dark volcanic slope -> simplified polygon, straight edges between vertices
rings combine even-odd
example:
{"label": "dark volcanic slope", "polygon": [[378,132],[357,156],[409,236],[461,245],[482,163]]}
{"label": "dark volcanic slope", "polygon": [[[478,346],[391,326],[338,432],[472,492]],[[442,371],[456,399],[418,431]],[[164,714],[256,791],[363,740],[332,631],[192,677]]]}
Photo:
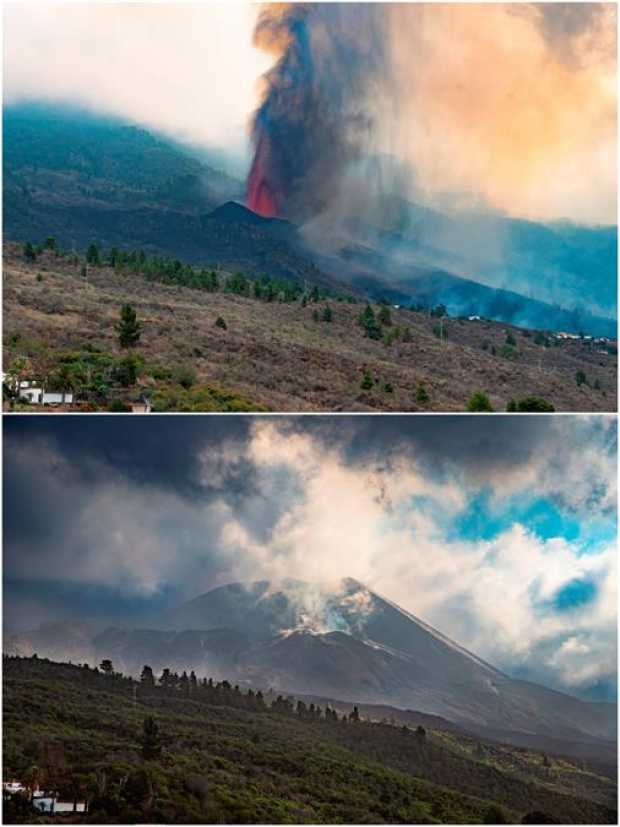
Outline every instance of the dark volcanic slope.
{"label": "dark volcanic slope", "polygon": [[[166,665],[180,670],[193,668],[199,675],[210,674],[277,690],[375,704],[386,704],[439,716],[463,725],[575,741],[602,739],[611,742],[615,737],[616,707],[610,704],[591,704],[535,684],[512,679],[424,623],[350,578],[337,589],[324,591],[300,582],[234,584],[215,589],[157,620],[157,625],[174,631],[110,629],[92,638],[92,660],[110,656],[123,670],[138,673],[145,662],[160,671]],[[25,655],[39,642],[32,639],[12,642]]]}

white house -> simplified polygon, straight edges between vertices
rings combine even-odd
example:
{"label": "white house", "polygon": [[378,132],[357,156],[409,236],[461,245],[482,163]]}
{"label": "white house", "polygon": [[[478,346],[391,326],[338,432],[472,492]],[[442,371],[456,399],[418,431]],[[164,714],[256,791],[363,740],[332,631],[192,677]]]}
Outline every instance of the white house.
{"label": "white house", "polygon": [[3,789],[7,792],[11,794],[25,792],[26,788],[18,781],[14,780],[12,781],[3,783]]}
{"label": "white house", "polygon": [[48,793],[35,793],[32,802],[33,807],[42,813],[55,814],[77,812],[86,812],[86,802],[76,802],[74,811],[74,803],[69,801],[60,801],[54,796]]}
{"label": "white house", "polygon": [[39,404],[45,405],[66,404],[73,404],[73,393],[69,392],[47,392],[38,382],[34,381],[23,380],[19,382],[18,393],[19,397],[27,399],[29,403],[34,405]]}

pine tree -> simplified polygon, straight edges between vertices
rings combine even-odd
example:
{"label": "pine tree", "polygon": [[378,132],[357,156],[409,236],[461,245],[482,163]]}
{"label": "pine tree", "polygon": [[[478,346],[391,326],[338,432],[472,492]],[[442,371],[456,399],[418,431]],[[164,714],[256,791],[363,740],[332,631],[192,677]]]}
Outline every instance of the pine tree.
{"label": "pine tree", "polygon": [[141,675],[141,682],[145,687],[152,688],[155,686],[155,681],[152,668],[146,664],[143,668]]}
{"label": "pine tree", "polygon": [[86,255],[86,259],[88,263],[97,266],[101,266],[101,257],[99,248],[96,243],[92,242],[88,247]]}
{"label": "pine tree", "polygon": [[119,343],[122,348],[128,348],[135,347],[140,339],[141,331],[141,326],[136,317],[136,312],[129,303],[122,306],[120,313],[120,320],[115,326],[119,339]]}
{"label": "pine tree", "polygon": [[190,685],[190,692],[193,694],[197,693],[196,692],[198,687],[198,683],[196,675],[194,671],[192,670],[190,674],[190,679],[189,677]]}
{"label": "pine tree", "polygon": [[23,247],[23,255],[26,261],[30,262],[34,262],[36,259],[36,253],[33,246],[31,242],[26,242]]}
{"label": "pine tree", "polygon": [[367,337],[376,340],[381,339],[382,334],[371,306],[368,303],[360,315],[358,320],[360,325],[364,330]]}

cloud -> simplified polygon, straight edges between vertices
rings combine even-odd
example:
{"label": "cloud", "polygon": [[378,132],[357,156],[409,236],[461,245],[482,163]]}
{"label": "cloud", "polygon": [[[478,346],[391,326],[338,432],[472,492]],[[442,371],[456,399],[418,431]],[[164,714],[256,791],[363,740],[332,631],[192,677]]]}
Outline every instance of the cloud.
{"label": "cloud", "polygon": [[250,44],[257,9],[252,4],[228,3],[94,3],[68,4],[24,2],[4,6],[4,85],[5,103],[21,99],[41,99],[79,104],[97,111],[117,115],[196,144],[223,149],[236,156],[247,156],[247,121],[255,100],[257,79],[270,62]]}
{"label": "cloud", "polygon": [[[577,692],[615,683],[616,550],[612,541],[615,523],[615,423],[613,417],[370,417],[152,417],[141,423],[104,416],[87,422],[73,418],[13,418],[5,424],[5,574],[10,616],[22,622],[39,598],[41,619],[54,614],[46,598],[50,584],[104,590],[109,621],[115,622],[115,592],[119,615],[127,616],[127,601],[134,595],[143,617],[149,601],[158,610],[226,582],[298,579],[315,583],[315,599],[302,608],[309,622],[319,623],[326,588],[352,576],[509,673]],[[475,503],[481,523],[494,526],[482,535],[462,528]],[[58,616],[76,611],[57,603]],[[547,515],[543,531],[534,517]]]}
{"label": "cloud", "polygon": [[[487,208],[533,219],[569,218],[576,221],[612,223],[616,221],[616,111],[615,4],[535,4],[365,4],[362,17],[354,4],[313,5],[312,47],[317,51],[315,69],[329,86],[327,101],[338,101],[337,111],[321,110],[321,124],[335,126],[350,108],[364,127],[363,151],[382,162],[372,187],[452,207]],[[260,80],[277,58],[271,32],[264,52],[253,45],[253,33],[260,5],[245,3],[56,3],[24,2],[5,6],[4,102],[31,98],[82,104],[97,111],[118,115],[198,145],[222,149],[249,164],[248,127],[260,99]],[[334,170],[320,184],[329,190],[331,217],[369,202],[370,177],[366,165],[361,176],[344,163],[351,155],[343,150],[336,161],[348,169]],[[326,155],[324,146],[315,158],[320,173]],[[359,50],[364,59],[352,62]],[[374,55],[373,72],[367,68]]]}

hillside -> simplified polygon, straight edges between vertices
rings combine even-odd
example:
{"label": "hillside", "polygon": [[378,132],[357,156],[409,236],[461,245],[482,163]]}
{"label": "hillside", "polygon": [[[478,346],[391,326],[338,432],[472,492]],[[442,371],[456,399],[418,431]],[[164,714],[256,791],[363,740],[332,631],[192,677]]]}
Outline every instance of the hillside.
{"label": "hillside", "polygon": [[301,283],[310,282],[400,304],[445,304],[452,315],[479,315],[520,326],[615,337],[617,228],[535,224],[498,215],[443,213],[395,198],[385,207],[383,224],[326,222],[298,227],[286,221],[266,220],[229,201],[244,199],[244,185],[198,159],[195,151],[128,123],[82,111],[31,103],[4,108],[4,239],[15,241],[37,241],[52,234],[64,249],[83,251],[93,239],[103,245],[180,258],[193,264],[218,263],[222,268],[258,276],[265,273]]}
{"label": "hillside", "polygon": [[74,634],[61,626],[16,636],[4,650],[20,654],[64,655],[88,660],[92,665],[110,656],[122,671],[137,676],[146,661],[158,672],[166,666],[179,670],[190,669],[262,688],[332,698],[345,698],[354,703],[384,704],[442,717],[460,725],[600,744],[601,753],[607,752],[616,738],[616,707],[612,704],[589,703],[536,684],[513,679],[420,620],[349,577],[338,586],[328,589],[298,581],[238,583],[216,588],[186,604],[159,616],[151,628],[108,628],[92,634],[90,642],[82,635],[82,649],[74,649],[70,642]]}
{"label": "hillside", "polygon": [[[531,750],[486,744],[475,738],[430,728],[419,731],[378,722],[335,719],[307,706],[240,691],[225,682],[211,686],[202,681],[181,681],[173,676],[159,687],[84,668],[41,660],[4,657],[4,773],[22,779],[35,762],[41,783],[56,787],[66,797],[89,801],[88,816],[64,816],[63,821],[82,823],[522,823],[615,823],[615,781],[584,763],[548,758]],[[30,820],[27,810],[5,805],[5,821],[23,823]],[[143,740],[144,717],[152,716],[158,729],[155,739]]]}
{"label": "hillside", "polygon": [[[322,322],[326,302],[264,301],[220,290],[213,292],[148,279],[130,269],[118,271],[108,266],[89,266],[86,280],[81,274],[82,260],[44,250],[34,263],[25,261],[20,244],[6,244],[4,254],[4,370],[18,358],[27,357],[37,377],[55,370],[62,360],[75,365],[78,374],[95,361],[109,365],[121,358],[114,328],[122,303],[133,304],[144,327],[138,350],[146,365],[130,388],[105,378],[81,409],[103,410],[124,405],[144,392],[154,401],[156,410],[241,410],[266,408],[279,411],[464,411],[473,392],[486,391],[495,410],[504,411],[509,401],[535,396],[548,401],[559,411],[614,411],[616,394],[616,344],[595,345],[589,340],[568,340],[484,320],[430,318],[427,313],[391,308],[391,324],[383,327],[380,341],[366,337],[357,320],[364,305],[328,299],[334,319]],[[195,389],[205,384],[238,399],[221,402]],[[190,391],[174,378],[187,369],[196,373]],[[230,271],[218,269],[219,281],[225,281]],[[214,325],[219,316],[226,322],[226,330]]]}

